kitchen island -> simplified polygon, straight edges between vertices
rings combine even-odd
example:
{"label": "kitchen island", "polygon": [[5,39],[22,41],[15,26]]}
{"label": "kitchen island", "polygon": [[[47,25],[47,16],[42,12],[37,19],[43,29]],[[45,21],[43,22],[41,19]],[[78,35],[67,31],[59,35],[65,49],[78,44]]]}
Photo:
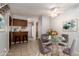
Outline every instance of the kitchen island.
{"label": "kitchen island", "polygon": [[20,43],[28,42],[28,32],[26,31],[20,31],[18,32],[9,32],[10,36],[9,35],[10,41],[9,39],[10,47],[13,41],[13,44]]}

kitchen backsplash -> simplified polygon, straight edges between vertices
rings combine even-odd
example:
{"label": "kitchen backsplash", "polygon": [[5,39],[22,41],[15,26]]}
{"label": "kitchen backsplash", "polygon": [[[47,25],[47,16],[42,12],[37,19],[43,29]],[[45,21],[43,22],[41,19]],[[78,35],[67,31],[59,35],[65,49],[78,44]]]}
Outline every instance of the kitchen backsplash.
{"label": "kitchen backsplash", "polygon": [[18,26],[10,26],[10,30],[9,28],[10,32],[15,32],[24,31],[28,31],[28,27],[24,27]]}

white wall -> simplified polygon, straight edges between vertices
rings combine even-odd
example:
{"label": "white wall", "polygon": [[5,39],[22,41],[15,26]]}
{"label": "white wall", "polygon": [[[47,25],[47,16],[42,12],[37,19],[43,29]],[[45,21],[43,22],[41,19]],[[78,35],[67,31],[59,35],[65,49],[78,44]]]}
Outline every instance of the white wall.
{"label": "white wall", "polygon": [[[5,31],[1,32],[0,33],[0,50],[1,52],[2,50],[3,54],[0,53],[0,55],[4,55],[9,51],[9,29],[8,31],[9,25],[9,12],[4,15],[5,25]],[[4,52],[4,51],[5,51],[6,52]]]}
{"label": "white wall", "polygon": [[40,39],[42,32],[42,16],[40,16],[38,21],[38,25],[39,29],[38,30],[38,36]]}
{"label": "white wall", "polygon": [[[17,15],[13,15],[13,18],[23,19],[24,20],[28,20],[29,22],[30,18],[33,22],[34,23],[32,27],[32,36],[35,40],[36,38],[36,22],[38,21],[38,17],[34,16],[23,16]],[[29,24],[27,27],[28,35],[29,38],[31,34],[29,33],[31,32],[30,29]]]}
{"label": "white wall", "polygon": [[79,23],[78,26],[78,30],[75,32],[64,32],[62,26],[63,26],[63,22],[69,20],[74,19],[78,19],[78,24],[79,22],[79,8],[73,8],[75,9],[71,9],[67,11],[64,11],[66,12],[57,17],[52,19],[51,26],[52,24],[51,28],[52,26],[52,29],[54,29],[58,31],[59,33],[60,34],[65,33],[69,34],[69,46],[70,46],[74,38],[75,40],[76,38],[76,44],[75,53],[77,53],[77,51],[79,55],[79,46],[78,47],[79,43]]}
{"label": "white wall", "polygon": [[51,23],[50,25],[51,21],[50,23],[51,17],[47,16],[40,16],[38,22],[38,28],[39,26],[38,32],[38,36],[40,39],[41,35],[42,34],[46,34],[48,30],[51,26],[50,27]]}
{"label": "white wall", "polygon": [[50,24],[49,26],[50,22],[50,18],[47,16],[42,16],[42,34],[45,34],[48,30],[50,28]]}

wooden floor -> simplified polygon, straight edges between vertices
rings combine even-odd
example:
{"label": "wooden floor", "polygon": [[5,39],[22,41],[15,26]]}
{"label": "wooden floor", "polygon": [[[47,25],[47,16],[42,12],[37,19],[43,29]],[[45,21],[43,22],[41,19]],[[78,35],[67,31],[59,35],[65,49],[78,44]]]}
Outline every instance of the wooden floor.
{"label": "wooden floor", "polygon": [[[19,44],[13,45],[12,46],[10,49],[9,54],[8,52],[7,56],[44,56],[39,52],[39,48],[37,40],[29,40],[28,44],[27,42]],[[46,56],[51,56],[51,53],[50,53]],[[61,54],[62,56],[62,53]]]}

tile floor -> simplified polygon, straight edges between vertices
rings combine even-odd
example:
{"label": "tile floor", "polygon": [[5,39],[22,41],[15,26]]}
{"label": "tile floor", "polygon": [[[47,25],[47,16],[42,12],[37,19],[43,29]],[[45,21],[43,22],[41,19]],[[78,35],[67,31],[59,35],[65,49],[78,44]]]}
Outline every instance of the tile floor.
{"label": "tile floor", "polygon": [[[44,56],[39,52],[39,48],[37,40],[29,40],[28,44],[27,42],[20,44],[12,45],[12,47],[10,49],[9,54],[8,52],[7,56]],[[59,48],[60,52],[60,55],[63,55],[60,49]],[[50,53],[46,56],[51,56],[51,53]]]}

